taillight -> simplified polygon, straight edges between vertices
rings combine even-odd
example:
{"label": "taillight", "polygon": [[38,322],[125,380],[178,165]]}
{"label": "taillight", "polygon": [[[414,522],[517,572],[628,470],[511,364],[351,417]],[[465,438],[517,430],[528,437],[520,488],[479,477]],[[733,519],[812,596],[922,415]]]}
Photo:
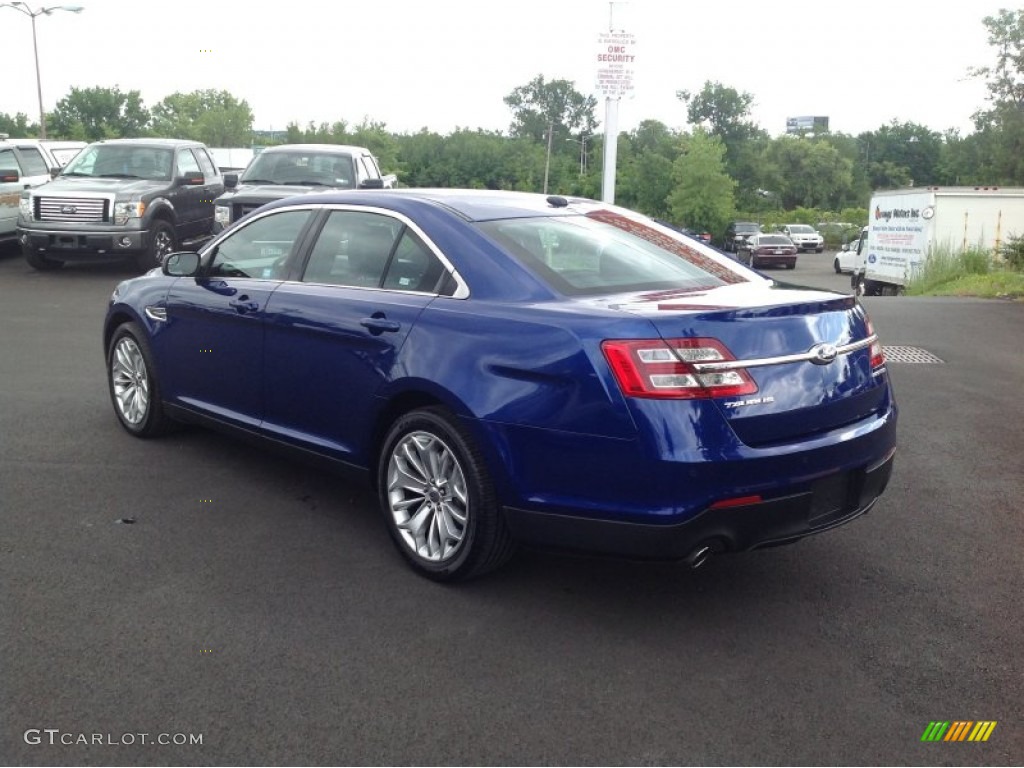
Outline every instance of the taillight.
{"label": "taillight", "polygon": [[743,368],[712,372],[700,372],[694,365],[736,360],[734,356],[717,340],[705,338],[686,338],[682,339],[620,340],[607,340],[602,343],[602,350],[623,393],[631,397],[670,399],[689,399],[736,396],[757,392],[757,385]]}
{"label": "taillight", "polygon": [[[885,357],[882,345],[879,339],[878,338],[870,345],[871,365],[872,369],[880,367],[885,364]],[[875,333],[870,318],[866,318],[867,331],[869,336]]]}

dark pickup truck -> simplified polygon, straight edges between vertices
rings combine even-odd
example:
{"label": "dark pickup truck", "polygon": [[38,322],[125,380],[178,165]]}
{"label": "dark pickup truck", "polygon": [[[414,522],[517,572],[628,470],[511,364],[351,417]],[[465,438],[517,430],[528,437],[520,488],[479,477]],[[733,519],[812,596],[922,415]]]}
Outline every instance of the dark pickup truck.
{"label": "dark pickup truck", "polygon": [[98,141],[87,146],[49,183],[22,192],[16,232],[27,262],[37,270],[55,269],[71,261],[131,260],[142,271],[158,266],[163,256],[179,248],[196,248],[212,236],[214,200],[224,192],[224,182],[205,145],[192,141],[165,139],[120,139]]}
{"label": "dark pickup truck", "polygon": [[270,202],[296,195],[329,189],[376,189],[393,188],[397,182],[394,174],[382,175],[377,160],[368,149],[356,146],[324,144],[293,144],[270,147],[264,150],[254,158],[239,178],[236,174],[226,173],[224,177],[227,191],[215,201],[214,233],[218,233],[246,214]]}

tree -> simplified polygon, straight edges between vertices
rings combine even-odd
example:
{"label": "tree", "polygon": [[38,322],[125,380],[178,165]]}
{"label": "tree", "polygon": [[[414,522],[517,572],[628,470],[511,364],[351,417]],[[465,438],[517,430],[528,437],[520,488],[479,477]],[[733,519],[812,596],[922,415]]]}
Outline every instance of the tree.
{"label": "tree", "polygon": [[37,123],[30,123],[27,115],[19,112],[13,116],[6,113],[0,113],[0,133],[5,133],[12,137],[21,138],[25,138],[36,136],[39,131],[39,127]]}
{"label": "tree", "polygon": [[113,88],[97,87],[80,89],[72,88],[69,94],[59,101],[53,113],[46,118],[53,135],[70,139],[94,141],[105,138],[136,137],[144,135],[151,119],[150,111],[144,106],[139,90],[123,93],[116,84]]}
{"label": "tree", "polygon": [[696,94],[683,90],[677,92],[677,97],[687,105],[687,119],[690,124],[704,128],[707,132],[721,139],[726,149],[726,158],[730,165],[737,159],[738,150],[742,143],[757,136],[762,133],[749,117],[754,95],[725,86],[718,82],[706,81],[701,91]]}
{"label": "tree", "polygon": [[248,146],[252,141],[253,116],[251,108],[245,100],[240,101],[227,91],[207,89],[185,93],[177,92],[166,97],[152,108],[152,122],[153,132],[161,137],[199,140],[211,147],[227,147]]}
{"label": "tree", "polygon": [[782,136],[773,143],[771,149],[771,160],[777,170],[778,190],[783,208],[803,207],[821,207],[836,203],[841,196],[852,184],[852,162],[842,156],[830,142],[792,136]]}
{"label": "tree", "polygon": [[[510,127],[510,134],[515,137],[527,137],[539,142],[547,142],[549,130],[560,139],[592,135],[598,123],[595,117],[597,102],[595,96],[586,96],[576,91],[573,82],[559,79],[546,82],[543,75],[539,75],[525,86],[518,87],[503,99],[513,112],[513,121]],[[559,141],[559,150],[563,151],[564,141]]]}
{"label": "tree", "polygon": [[669,209],[676,223],[712,232],[722,232],[733,214],[736,182],[727,175],[724,168],[725,147],[720,138],[698,128],[684,141],[682,154],[674,162],[672,176],[675,186],[668,199]]}

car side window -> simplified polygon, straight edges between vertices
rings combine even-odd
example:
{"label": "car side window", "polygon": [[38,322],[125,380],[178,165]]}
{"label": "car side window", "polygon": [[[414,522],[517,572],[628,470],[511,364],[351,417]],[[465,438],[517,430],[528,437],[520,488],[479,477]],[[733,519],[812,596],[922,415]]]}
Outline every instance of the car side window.
{"label": "car side window", "polygon": [[49,175],[49,169],[41,153],[36,147],[18,147],[18,151],[21,157],[24,176],[36,176]]}
{"label": "car side window", "polygon": [[447,273],[443,264],[414,232],[406,227],[389,264],[383,285],[385,289],[435,293],[442,278]]}
{"label": "car side window", "polygon": [[242,277],[277,280],[282,279],[287,262],[310,215],[310,210],[290,210],[267,215],[239,229],[221,241],[217,246],[208,272],[209,276],[228,277]]}
{"label": "car side window", "polygon": [[200,168],[191,150],[187,149],[178,150],[177,161],[177,176],[198,175],[202,174]]}
{"label": "car side window", "polygon": [[332,211],[318,237],[302,279],[306,282],[373,288],[381,287],[395,243],[396,238],[403,225],[390,217],[379,214],[350,211]]}
{"label": "car side window", "polygon": [[214,179],[218,174],[216,169],[212,161],[209,157],[205,149],[196,149],[195,153],[197,157],[203,173],[207,181]]}
{"label": "car side window", "polygon": [[13,149],[5,148],[0,150],[0,169],[7,170],[17,170],[21,175],[25,175],[17,159],[14,155]]}

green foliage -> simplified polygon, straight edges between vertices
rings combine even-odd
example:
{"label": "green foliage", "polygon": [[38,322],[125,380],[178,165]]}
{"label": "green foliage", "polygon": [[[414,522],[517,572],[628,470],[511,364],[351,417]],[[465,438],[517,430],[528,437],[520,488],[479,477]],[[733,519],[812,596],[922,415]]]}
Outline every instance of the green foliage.
{"label": "green foliage", "polygon": [[906,288],[907,295],[918,295],[934,292],[937,288],[969,275],[987,275],[992,265],[991,252],[982,248],[973,248],[958,252],[950,245],[945,243],[931,249],[923,264],[909,278]]}
{"label": "green foliage", "polygon": [[37,136],[39,132],[39,125],[36,123],[30,123],[28,116],[23,113],[18,113],[13,116],[6,113],[0,113],[0,133],[5,133],[14,138],[27,138]]}
{"label": "green foliage", "polygon": [[1009,267],[1018,271],[1024,271],[1024,235],[1010,235],[1004,243],[1000,246],[999,254]]}
{"label": "green foliage", "polygon": [[513,137],[529,138],[538,142],[547,142],[549,128],[562,145],[567,137],[593,134],[597,124],[595,116],[597,101],[594,96],[585,96],[576,90],[573,82],[558,79],[547,82],[543,75],[539,75],[526,85],[517,87],[503,101],[512,111],[514,118],[509,130]]}
{"label": "green foliage", "polygon": [[701,129],[697,129],[684,141],[682,154],[674,161],[672,178],[675,185],[667,200],[673,221],[682,225],[715,233],[723,231],[733,215],[735,182],[724,171],[724,161],[725,147],[719,138],[711,136]]}
{"label": "green foliage", "polygon": [[240,101],[227,91],[197,90],[189,93],[175,93],[166,97],[152,108],[152,132],[159,137],[198,140],[212,147],[228,147],[247,146],[252,142],[253,112],[245,100]]}
{"label": "green foliage", "polygon": [[150,111],[143,104],[140,92],[136,90],[123,93],[116,84],[113,88],[97,87],[81,89],[73,87],[69,94],[58,102],[54,111],[47,119],[50,134],[70,139],[94,141],[105,138],[144,136],[151,119]]}

